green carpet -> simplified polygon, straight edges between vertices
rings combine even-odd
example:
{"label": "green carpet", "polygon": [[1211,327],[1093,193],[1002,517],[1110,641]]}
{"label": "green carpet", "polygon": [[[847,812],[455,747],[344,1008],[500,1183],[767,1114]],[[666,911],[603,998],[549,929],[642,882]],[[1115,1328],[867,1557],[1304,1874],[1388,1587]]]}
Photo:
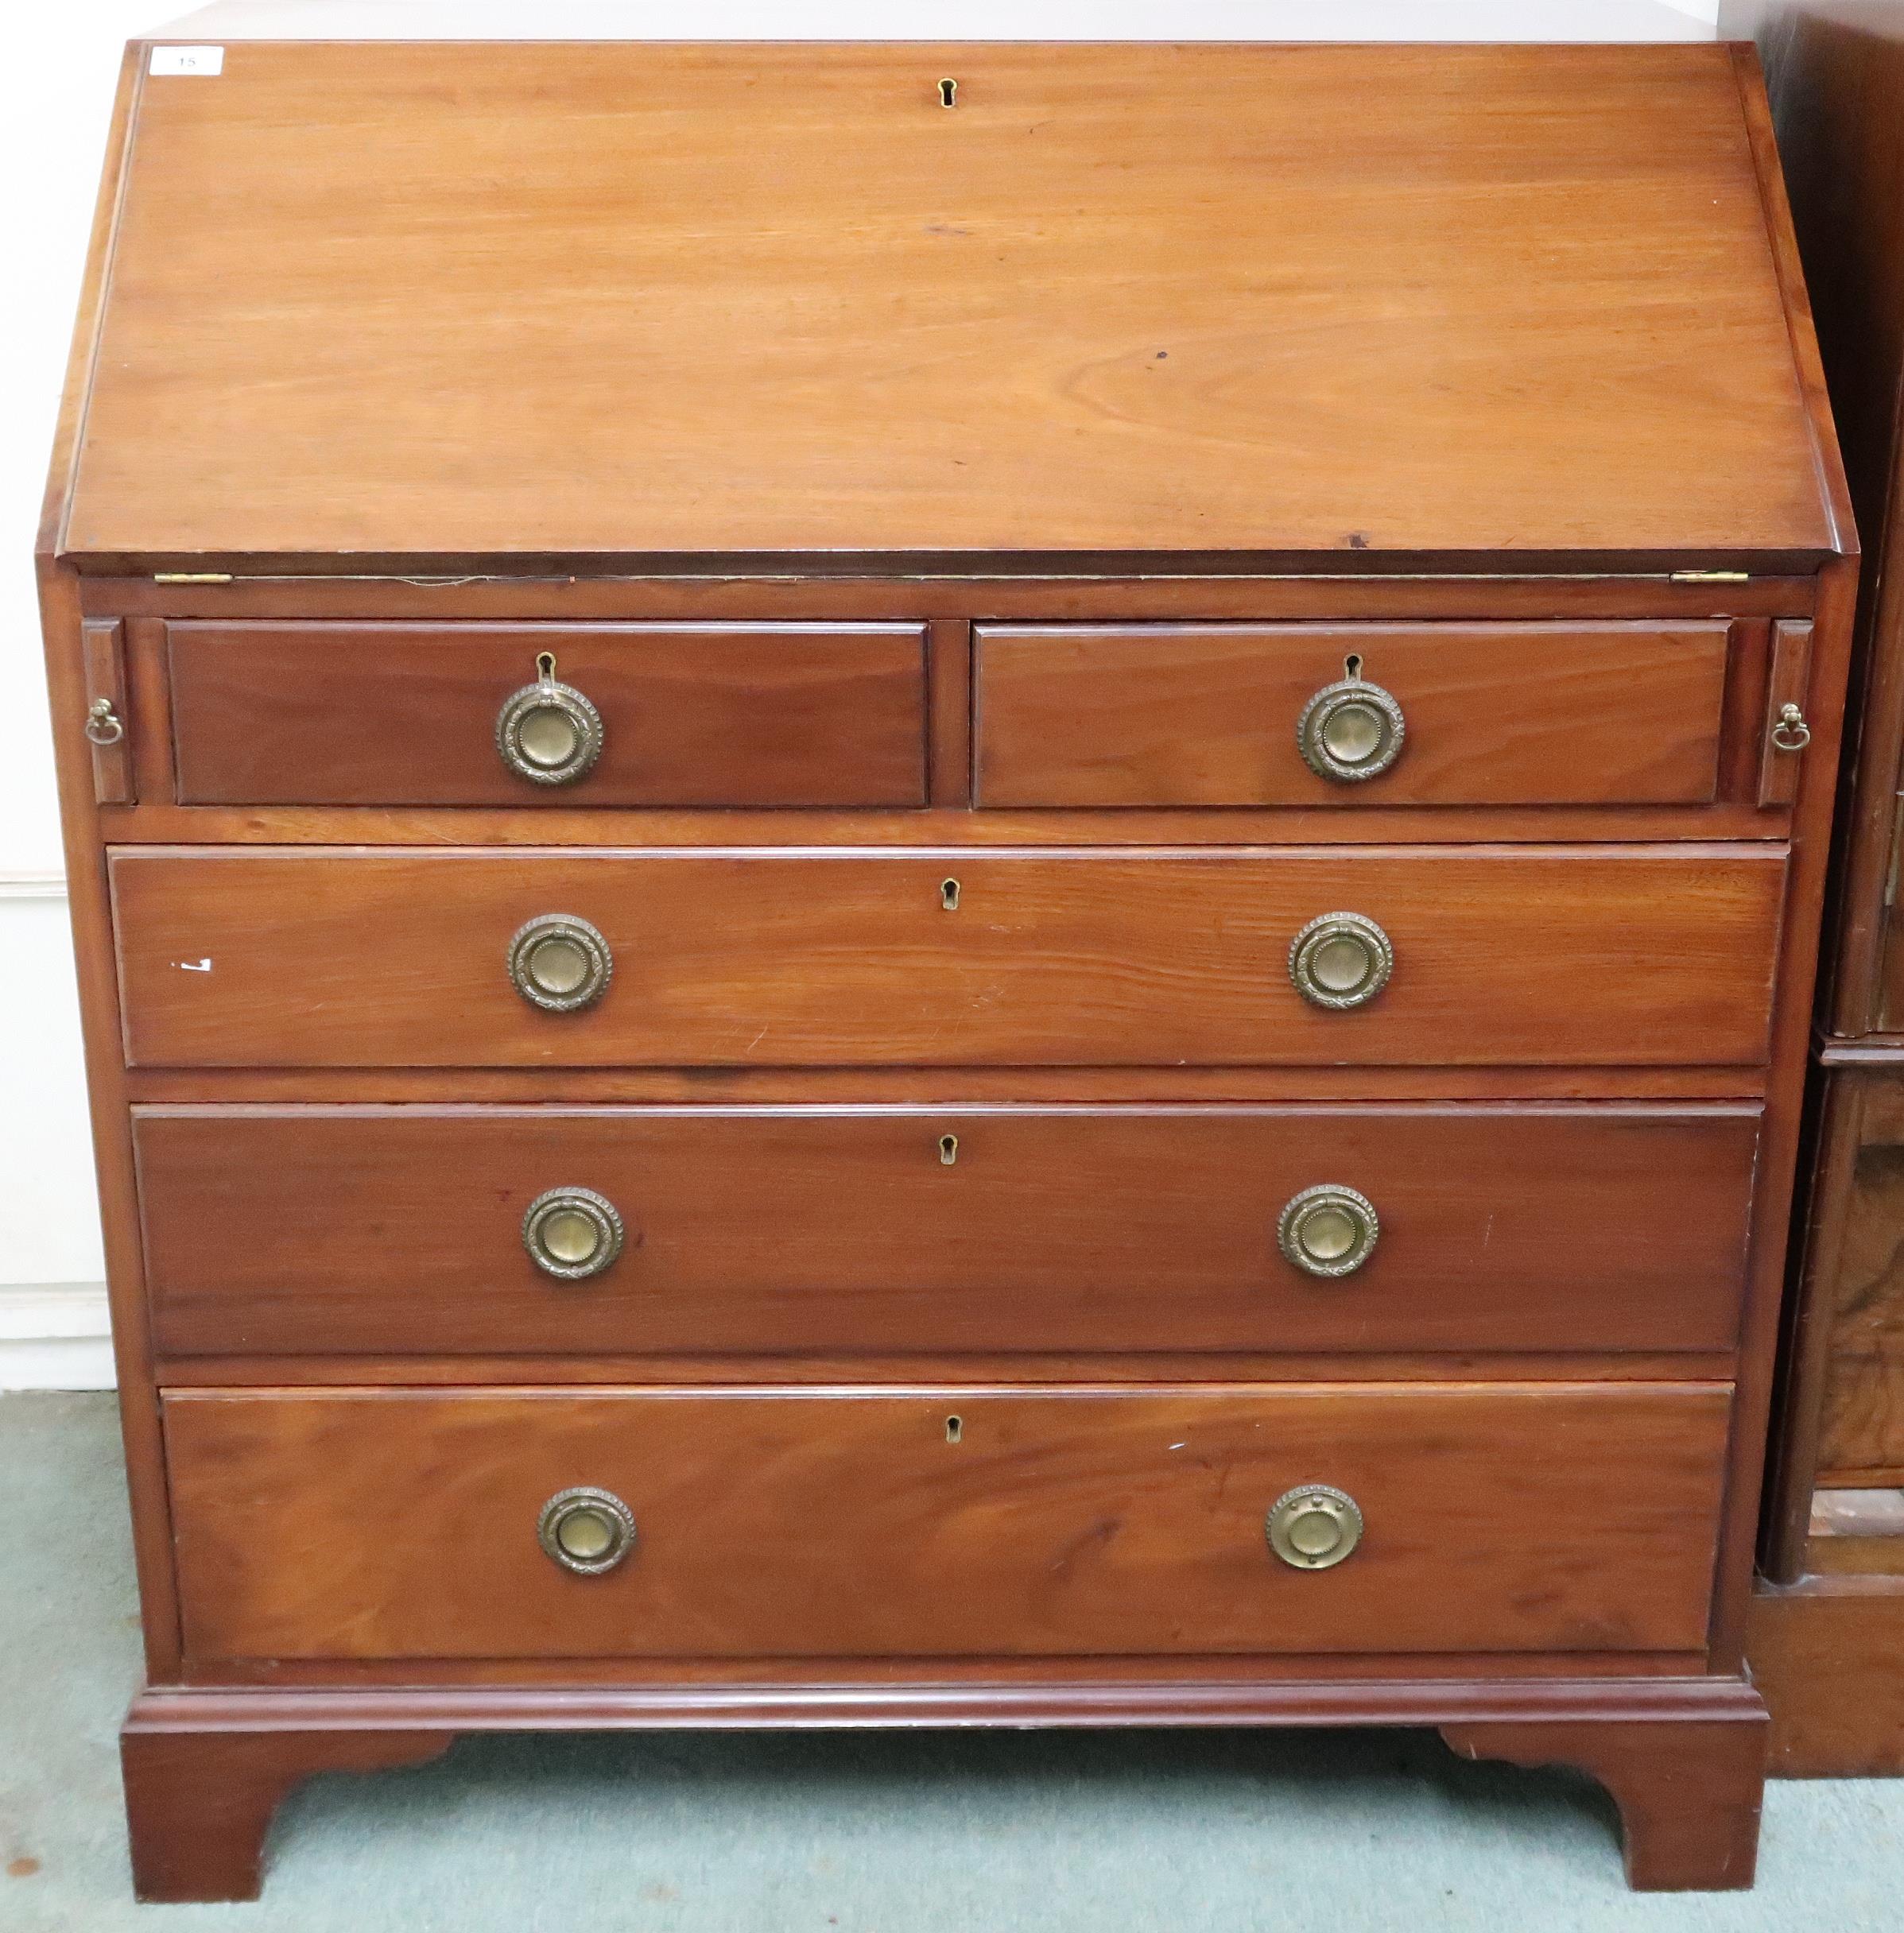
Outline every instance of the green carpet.
{"label": "green carpet", "polygon": [[1402,1733],[635,1736],[473,1740],[417,1771],[312,1781],[279,1815],[260,1904],[134,1908],[128,1891],[114,1737],[138,1670],[135,1617],[114,1415],[105,1396],[7,1396],[0,1408],[0,1933],[576,1933],[591,1927],[669,1933],[1150,1933],[1221,1927],[1223,1933],[1391,1933],[1818,1927],[1831,1933],[1898,1933],[1904,1926],[1904,1781],[1781,1784],[1769,1792],[1759,1889],[1751,1895],[1631,1896],[1623,1888],[1607,1803],[1572,1776],[1456,1761],[1430,1737]]}

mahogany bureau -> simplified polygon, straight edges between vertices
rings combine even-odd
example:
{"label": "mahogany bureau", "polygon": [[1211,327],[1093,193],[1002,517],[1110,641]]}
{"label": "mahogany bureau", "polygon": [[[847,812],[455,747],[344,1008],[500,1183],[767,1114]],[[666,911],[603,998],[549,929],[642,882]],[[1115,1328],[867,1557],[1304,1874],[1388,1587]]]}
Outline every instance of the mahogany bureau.
{"label": "mahogany bureau", "polygon": [[1614,1792],[1636,1885],[1740,1887],[1752,1876],[1766,1714],[1741,1660],[1855,571],[1849,518],[1755,64],[1729,48],[236,45],[221,57],[130,49],[41,553],[149,1674],[122,1738],[136,1885],[151,1899],[250,1894],[273,1807],[306,1773],[413,1762],[475,1730],[694,1726],[1410,1724],[1470,1754],[1584,1766]]}

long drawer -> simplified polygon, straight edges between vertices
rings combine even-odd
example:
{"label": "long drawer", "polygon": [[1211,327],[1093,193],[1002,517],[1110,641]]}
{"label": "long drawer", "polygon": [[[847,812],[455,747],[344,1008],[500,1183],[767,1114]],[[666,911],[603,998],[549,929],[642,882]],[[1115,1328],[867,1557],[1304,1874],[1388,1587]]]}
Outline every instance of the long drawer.
{"label": "long drawer", "polygon": [[1722,622],[1596,623],[979,626],[975,636],[975,794],[983,806],[1525,805],[1708,803],[1715,796],[1727,691],[1728,627]]}
{"label": "long drawer", "polygon": [[874,1352],[1724,1350],[1735,1342],[1758,1121],[1755,1109],[1603,1104],[1141,1108],[203,1108],[139,1110],[134,1125],[154,1338],[165,1354]]}
{"label": "long drawer", "polygon": [[[1730,1397],[1720,1386],[1549,1385],[1301,1389],[1213,1385],[1131,1394],[945,1388],[897,1393],[625,1392],[171,1393],[164,1416],[187,1653],[192,1660],[912,1656],[1686,1650],[1704,1642]],[[1361,1540],[1328,1567],[1296,1567],[1270,1548],[1268,1515],[1293,1490],[1296,1550],[1339,1556],[1359,1510]],[[541,1541],[552,1535],[580,1562],[611,1563],[632,1531],[621,1561],[589,1575],[564,1567]]]}
{"label": "long drawer", "polygon": [[[523,852],[123,848],[111,858],[126,1054],[138,1066],[1758,1064],[1765,1055],[1786,864],[1782,846],[1736,845],[1026,852]],[[551,1012],[521,991],[522,951],[550,920],[594,929],[595,959],[550,984],[607,984],[593,1003]],[[1351,913],[1357,933],[1309,956],[1316,982],[1364,1005],[1317,1005],[1293,983],[1292,949],[1332,932]],[[1393,951],[1386,985],[1365,968],[1384,944]]]}

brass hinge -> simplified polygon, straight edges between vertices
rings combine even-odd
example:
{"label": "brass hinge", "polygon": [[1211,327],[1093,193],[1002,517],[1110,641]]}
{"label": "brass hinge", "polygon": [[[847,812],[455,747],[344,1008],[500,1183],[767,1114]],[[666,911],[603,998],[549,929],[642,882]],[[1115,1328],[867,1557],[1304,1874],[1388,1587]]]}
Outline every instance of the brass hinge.
{"label": "brass hinge", "polygon": [[1668,581],[1677,583],[1737,583],[1750,582],[1750,573],[1743,571],[1693,569],[1669,572]]}
{"label": "brass hinge", "polygon": [[1899,877],[1901,848],[1904,848],[1904,793],[1900,793],[1894,803],[1893,836],[1883,903],[1887,909],[1895,905]]}
{"label": "brass hinge", "polygon": [[153,579],[156,583],[167,585],[224,584],[235,581],[232,574],[227,572],[157,572]]}

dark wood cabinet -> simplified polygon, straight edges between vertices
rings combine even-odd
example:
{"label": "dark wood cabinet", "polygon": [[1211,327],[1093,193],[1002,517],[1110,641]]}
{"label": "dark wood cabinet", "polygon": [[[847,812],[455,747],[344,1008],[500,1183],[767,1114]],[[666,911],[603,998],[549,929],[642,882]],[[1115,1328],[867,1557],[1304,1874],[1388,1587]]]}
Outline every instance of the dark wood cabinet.
{"label": "dark wood cabinet", "polygon": [[1894,1254],[1904,1239],[1904,1193],[1896,1180],[1904,1082],[1904,916],[1896,889],[1904,792],[1904,440],[1899,410],[1904,363],[1904,4],[1891,0],[1728,0],[1721,27],[1757,39],[1766,72],[1795,222],[1867,563],[1855,631],[1840,828],[1810,1098],[1811,1132],[1765,1535],[1766,1584],[1755,1607],[1754,1664],[1774,1709],[1774,1765],[1796,1772],[1904,1772],[1904,1404],[1898,1401],[1904,1295]]}
{"label": "dark wood cabinet", "polygon": [[1767,1718],[1743,1655],[1856,572],[1845,498],[1755,63],[1724,46],[789,46],[254,41],[191,76],[130,51],[40,560],[147,1649],[122,1743],[137,1885],[155,1899],[250,1894],[272,1807],[307,1772],[410,1762],[479,1730],[715,1725],[1385,1723],[1439,1727],[1460,1752],[1585,1767],[1615,1795],[1636,1885],[1750,1884]]}

